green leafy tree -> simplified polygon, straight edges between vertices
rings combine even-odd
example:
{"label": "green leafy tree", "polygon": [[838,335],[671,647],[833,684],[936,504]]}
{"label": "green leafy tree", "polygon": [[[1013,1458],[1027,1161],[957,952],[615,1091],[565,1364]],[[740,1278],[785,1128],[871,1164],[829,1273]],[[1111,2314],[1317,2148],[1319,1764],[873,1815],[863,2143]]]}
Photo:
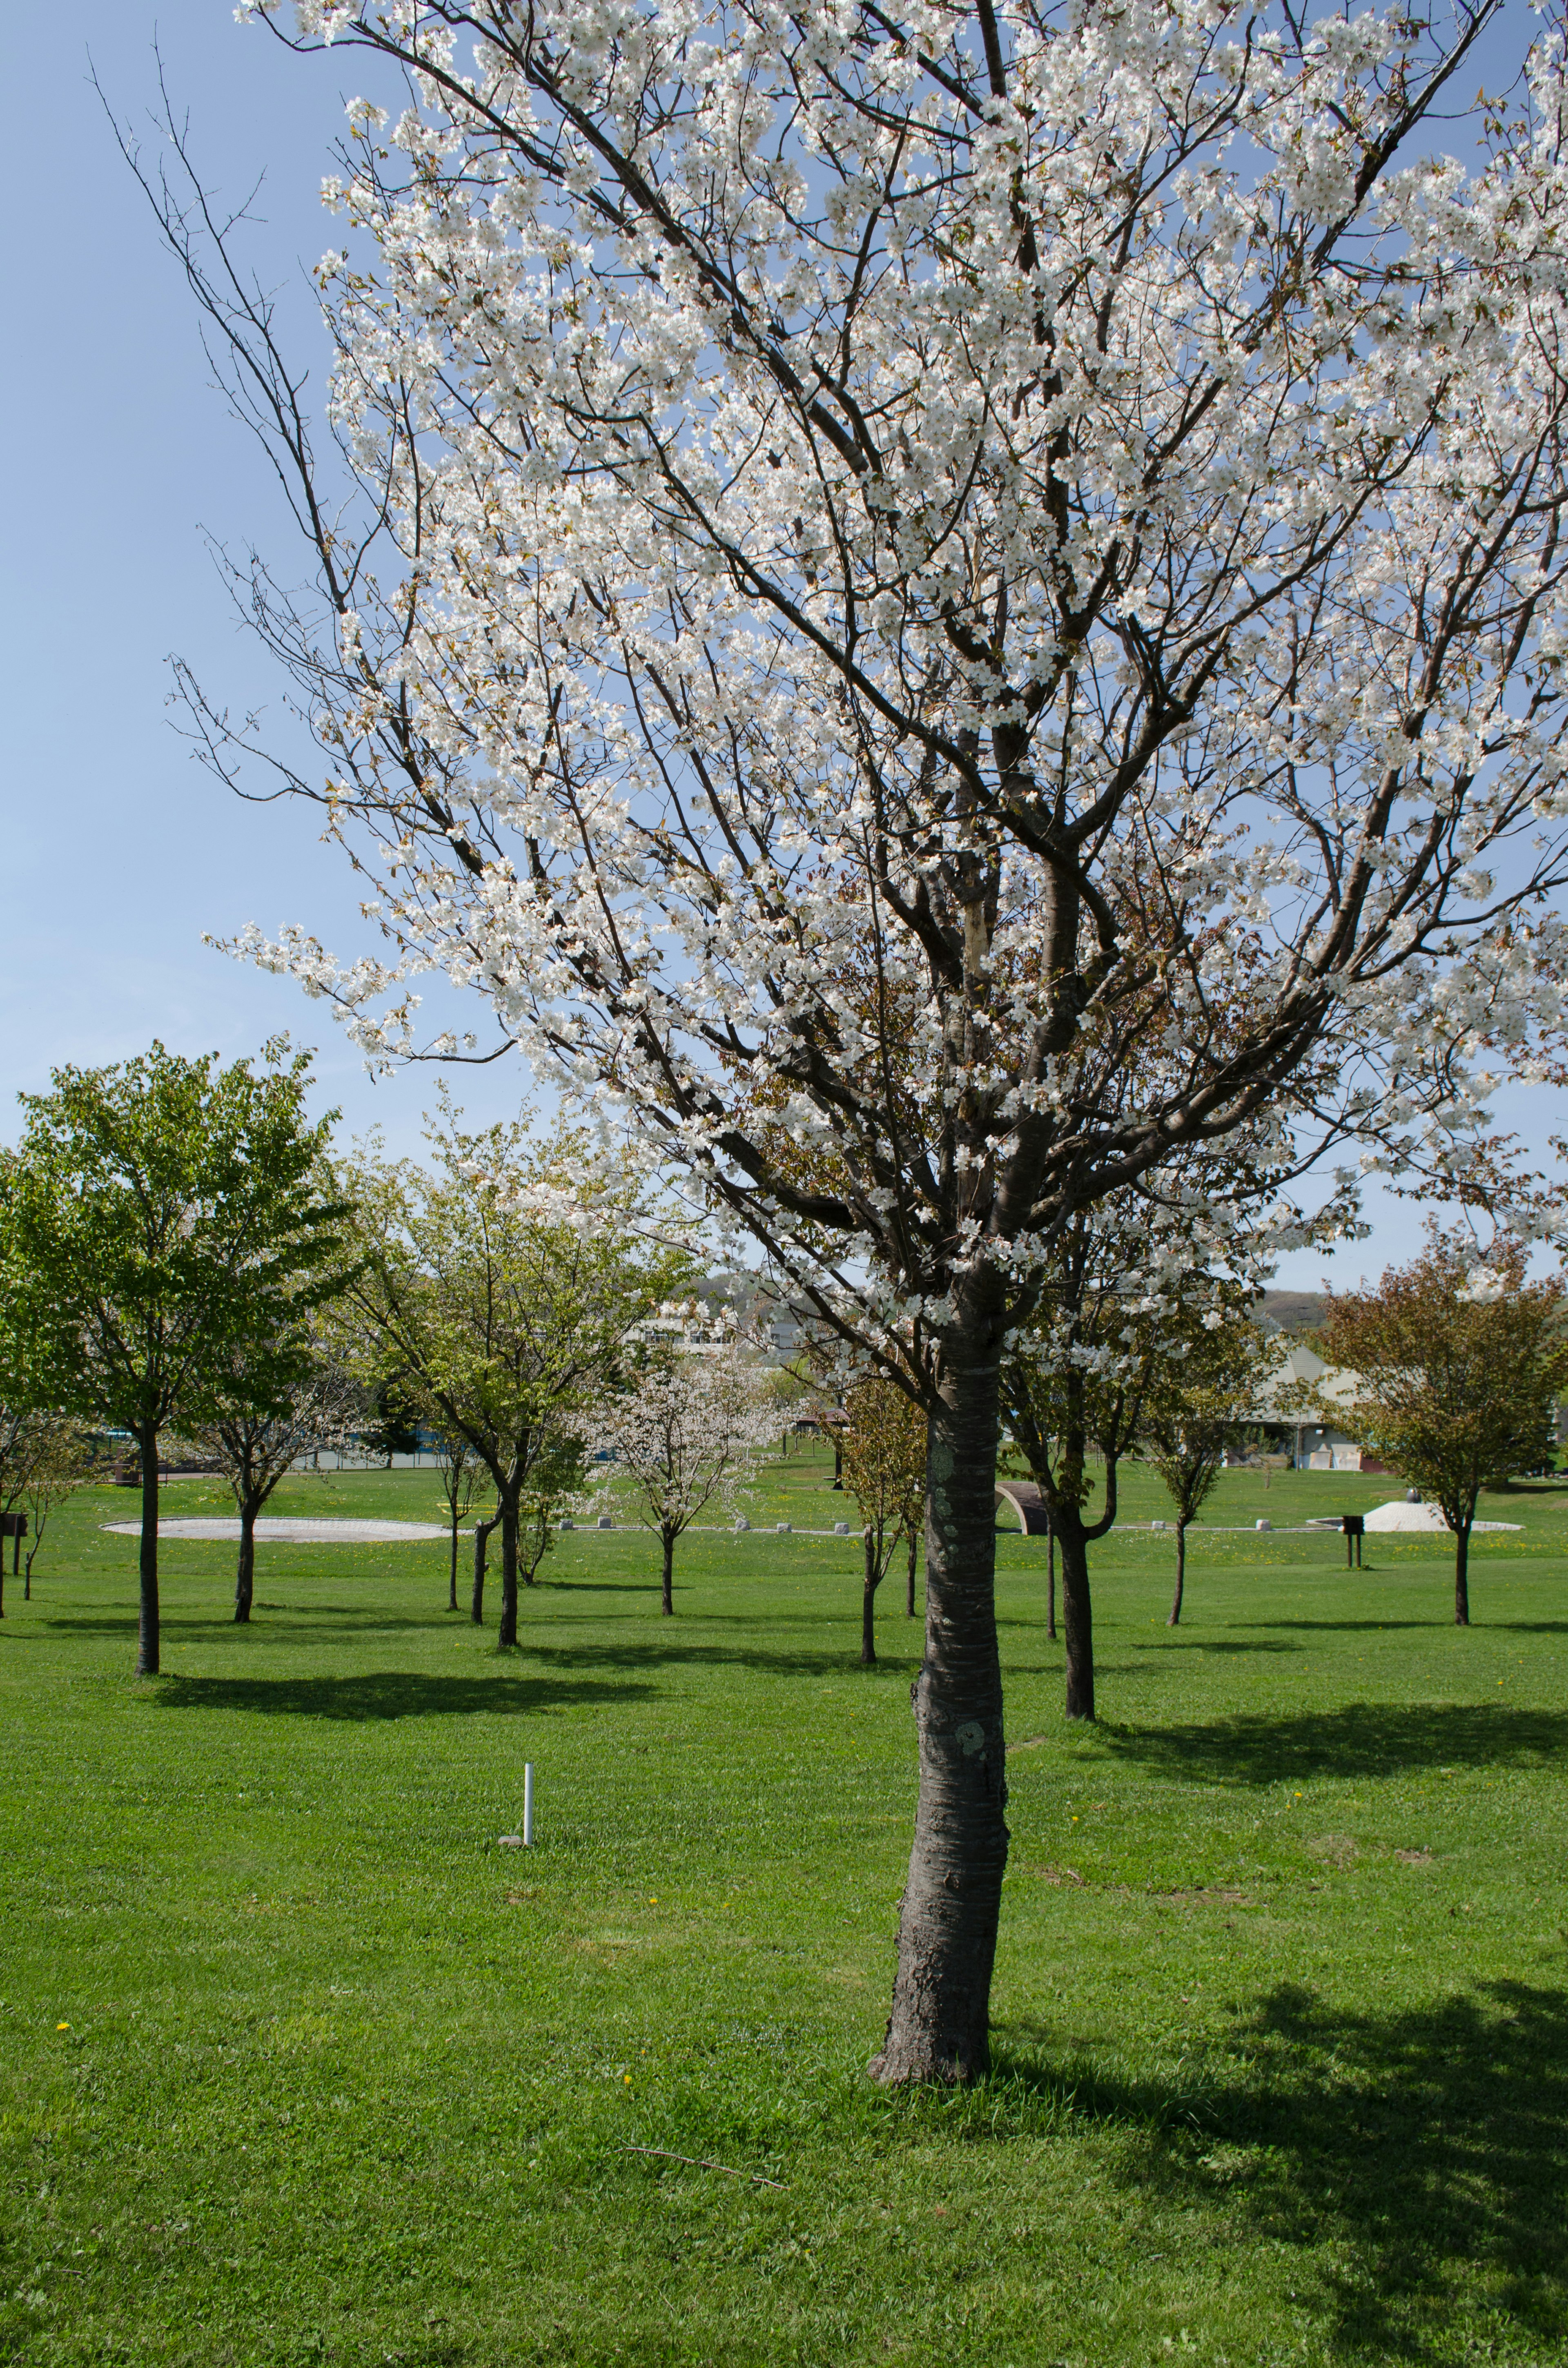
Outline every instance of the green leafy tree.
{"label": "green leafy tree", "polygon": [[1376,1292],[1327,1292],[1325,1315],[1312,1344],[1328,1363],[1354,1373],[1358,1386],[1352,1401],[1318,1399],[1324,1418],[1354,1428],[1367,1446],[1439,1506],[1455,1538],[1455,1622],[1469,1625],[1468,1554],[1480,1492],[1537,1463],[1556,1398],[1568,1383],[1568,1296],[1560,1279],[1527,1282],[1523,1247],[1502,1239],[1484,1258],[1464,1238],[1434,1229],[1426,1253],[1405,1268],[1386,1269]]}
{"label": "green leafy tree", "polygon": [[1142,1452],[1165,1482],[1176,1513],[1176,1577],[1167,1625],[1179,1625],[1184,1603],[1187,1531],[1211,1491],[1240,1424],[1256,1410],[1260,1392],[1278,1360],[1278,1346],[1261,1331],[1249,1314],[1251,1292],[1222,1293],[1200,1320],[1162,1342],[1162,1353],[1152,1361],[1142,1400],[1138,1441]]}
{"label": "green leafy tree", "polygon": [[[596,1156],[587,1138],[562,1127],[539,1142],[523,1120],[468,1133],[447,1100],[426,1130],[436,1156],[429,1167],[364,1154],[345,1177],[345,1189],[358,1205],[366,1261],[341,1304],[354,1336],[348,1350],[367,1383],[393,1379],[401,1402],[448,1440],[464,1440],[495,1490],[502,1551],[501,1646],[517,1645],[519,1582],[531,1583],[551,1538],[551,1516],[584,1486],[584,1441],[593,1408],[619,1376],[629,1338],[685,1264],[643,1247],[638,1201],[617,1167]],[[483,1618],[483,1542],[476,1542],[474,1619]]]}
{"label": "green leafy tree", "polygon": [[31,1400],[128,1429],[140,1452],[142,1497],[138,1673],[159,1669],[158,1439],[178,1406],[187,1421],[211,1409],[225,1362],[247,1345],[270,1337],[341,1287],[347,1209],[320,1181],[332,1113],[312,1124],[305,1110],[310,1059],[273,1042],[259,1075],[246,1060],[220,1068],[216,1054],[188,1060],[155,1043],[145,1056],[96,1070],[59,1069],[48,1094],[22,1096],[26,1121],[20,1145],[0,1164],[0,1273],[5,1334]]}

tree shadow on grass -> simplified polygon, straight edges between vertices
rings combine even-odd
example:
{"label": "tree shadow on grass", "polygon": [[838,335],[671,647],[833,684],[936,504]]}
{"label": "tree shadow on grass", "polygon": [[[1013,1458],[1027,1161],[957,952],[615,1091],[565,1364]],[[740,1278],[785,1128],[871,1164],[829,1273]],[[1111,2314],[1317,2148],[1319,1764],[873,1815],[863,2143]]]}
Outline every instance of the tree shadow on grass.
{"label": "tree shadow on grass", "polygon": [[[1071,2100],[1075,2114],[1133,2125],[1134,2143],[1122,2174],[1176,2201],[1204,2202],[1265,2247],[1309,2254],[1295,2271],[1299,2300],[1326,2318],[1330,2358],[1420,2362],[1456,2360],[1455,2337],[1480,2347],[1462,2357],[1557,2358],[1568,2332],[1568,1995],[1509,1980],[1430,2006],[1385,2016],[1329,2008],[1309,1990],[1286,1985],[1266,1998],[1228,2041],[1248,2067],[1214,2089],[1184,2093],[1050,2070],[1039,2056],[998,2051],[1001,2078]],[[1528,2353],[1493,2343],[1500,2312],[1530,2344]]]}
{"label": "tree shadow on grass", "polygon": [[350,1722],[453,1715],[531,1715],[596,1703],[623,1702],[648,1695],[655,1690],[645,1684],[501,1674],[483,1677],[437,1677],[416,1672],[376,1672],[333,1678],[236,1679],[171,1676],[160,1679],[155,1699],[160,1708],[234,1711]]}
{"label": "tree shadow on grass", "polygon": [[545,1645],[525,1636],[523,1645],[530,1658],[551,1668],[596,1667],[633,1671],[653,1668],[733,1668],[784,1677],[849,1676],[874,1683],[880,1677],[907,1685],[910,1668],[919,1658],[914,1639],[901,1650],[891,1638],[879,1638],[879,1661],[868,1669],[859,1665],[858,1620],[845,1623],[845,1642],[836,1649],[775,1650],[757,1645],[699,1643],[671,1633],[667,1626],[654,1627],[628,1642],[590,1641],[568,1645]]}
{"label": "tree shadow on grass", "polygon": [[1302,1646],[1284,1641],[1255,1641],[1210,1640],[1166,1635],[1160,1638],[1139,1642],[1133,1648],[1143,1653],[1182,1651],[1225,1656],[1250,1654],[1293,1654],[1301,1652]]}
{"label": "tree shadow on grass", "polygon": [[1284,1715],[1245,1714],[1209,1722],[1154,1727],[1107,1725],[1102,1731],[1110,1755],[1138,1762],[1157,1775],[1179,1778],[1227,1779],[1263,1785],[1302,1779],[1381,1777],[1438,1765],[1518,1767],[1561,1766],[1568,1750],[1568,1713],[1512,1708],[1498,1704],[1400,1705],[1353,1702],[1333,1710]]}

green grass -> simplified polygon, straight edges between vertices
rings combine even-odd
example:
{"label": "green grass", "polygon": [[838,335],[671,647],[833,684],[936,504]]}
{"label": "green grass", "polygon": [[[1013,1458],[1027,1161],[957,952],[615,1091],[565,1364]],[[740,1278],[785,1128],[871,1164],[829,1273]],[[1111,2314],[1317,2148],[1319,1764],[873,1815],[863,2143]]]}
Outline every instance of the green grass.
{"label": "green grass", "polygon": [[[913,1801],[912,1631],[889,1580],[877,1669],[858,1669],[856,1541],[696,1536],[682,1548],[676,1622],[657,1618],[656,1548],[619,1530],[563,1541],[513,1657],[446,1611],[443,1549],[262,1548],[256,1626],[229,1625],[230,1549],[171,1542],[165,1550],[165,1677],[132,1681],[135,1544],[97,1526],[135,1509],[127,1491],[83,1496],[40,1554],[31,1605],[8,1577],[0,1656],[6,1776],[0,1793],[0,2357],[29,2362],[824,2363],[1420,2362],[1562,2363],[1568,2352],[1568,1497],[1541,1489],[1483,1506],[1526,1529],[1473,1549],[1473,1631],[1455,1633],[1442,1546],[1369,1540],[1369,1568],[1347,1576],[1337,1536],[1199,1536],[1182,1630],[1165,1630],[1171,1542],[1122,1533],[1096,1560],[1101,1726],[1071,1732],[1061,1719],[1061,1648],[1044,1639],[1042,1545],[999,1541],[1015,1833],[994,1993],[998,2070],[968,2096],[888,2097],[862,2078],[882,2028]],[[1211,1522],[1366,1507],[1396,1491],[1389,1480],[1228,1474]],[[397,1474],[300,1485],[274,1509],[431,1513],[434,1478]],[[753,1520],[825,1527],[841,1508],[812,1460],[774,1470]],[[539,1848],[496,1848],[519,1825],[524,1759],[539,1769]],[[1166,1510],[1156,1485],[1133,1474],[1129,1519]],[[180,1483],[166,1510],[210,1509],[211,1489]],[[777,2187],[628,2148],[706,2157]]]}

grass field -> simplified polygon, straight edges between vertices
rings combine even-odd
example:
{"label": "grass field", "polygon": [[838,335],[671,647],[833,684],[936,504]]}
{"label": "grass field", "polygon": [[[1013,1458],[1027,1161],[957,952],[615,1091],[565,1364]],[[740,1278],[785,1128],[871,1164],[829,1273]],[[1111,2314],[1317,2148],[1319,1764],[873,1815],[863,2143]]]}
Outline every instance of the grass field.
{"label": "grass field", "polygon": [[[1182,1629],[1165,1630],[1172,1543],[1122,1531],[1095,1564],[1102,1724],[1071,1732],[1061,1719],[1061,1647],[1045,1642],[1043,1546],[999,1541],[1014,1837],[994,1998],[998,2070],[968,2096],[885,2096],[862,2078],[881,2031],[912,1809],[914,1631],[889,1580],[876,1669],[858,1668],[858,1543],[767,1533],[686,1543],[674,1622],[657,1618],[657,1548],[619,1530],[566,1539],[523,1610],[525,1648],[512,1656],[446,1610],[442,1548],[263,1547],[253,1629],[230,1626],[231,1548],[167,1543],[164,1679],[133,1681],[135,1543],[98,1526],[135,1511],[127,1491],[83,1495],[45,1543],[29,1606],[9,1577],[0,1644],[0,2357],[29,2362],[659,2363],[1119,2363],[1481,2362],[1561,2368],[1568,2350],[1568,1494],[1540,1488],[1483,1505],[1525,1531],[1474,1546],[1471,1633],[1452,1630],[1449,1563],[1439,1544],[1370,1542],[1366,1571],[1346,1575],[1337,1536],[1199,1536]],[[1226,1476],[1212,1523],[1370,1506],[1395,1484],[1345,1475]],[[273,1510],[433,1515],[435,1478],[403,1474],[300,1484]],[[753,1520],[827,1527],[842,1507],[813,1461],[772,1469]],[[525,1759],[539,1770],[539,1847],[516,1852]],[[202,1483],[177,1483],[166,1512],[218,1509]],[[1155,1484],[1133,1475],[1129,1520],[1166,1510]]]}

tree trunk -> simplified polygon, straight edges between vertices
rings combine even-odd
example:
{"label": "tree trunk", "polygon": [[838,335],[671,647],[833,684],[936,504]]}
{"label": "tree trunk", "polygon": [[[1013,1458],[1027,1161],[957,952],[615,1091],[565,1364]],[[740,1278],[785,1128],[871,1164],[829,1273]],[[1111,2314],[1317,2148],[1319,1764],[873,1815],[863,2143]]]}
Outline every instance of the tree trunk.
{"label": "tree trunk", "polygon": [[864,1562],[860,1666],[873,1665],[876,1661],[874,1625],[874,1603],[876,1588],[880,1581],[880,1542],[869,1525],[863,1534]]}
{"label": "tree trunk", "polygon": [[514,1648],[517,1643],[518,1579],[517,1571],[517,1508],[516,1501],[503,1503],[501,1520],[502,1551],[502,1605],[497,1641],[499,1648]]}
{"label": "tree trunk", "polygon": [[835,1428],[832,1440],[834,1457],[834,1474],[831,1486],[835,1491],[842,1491],[843,1485],[842,1471],[842,1442]]}
{"label": "tree trunk", "polygon": [[662,1595],[661,1611],[663,1616],[673,1616],[673,1566],[676,1533],[666,1528],[661,1531],[663,1549]]}
{"label": "tree trunk", "polygon": [[1048,1518],[1048,1614],[1047,1641],[1057,1641],[1056,1606],[1057,1577],[1056,1563],[1056,1535],[1054,1520]]}
{"label": "tree trunk", "polygon": [[249,1623],[254,1595],[255,1543],[255,1524],[258,1508],[257,1500],[247,1497],[242,1500],[240,1508],[241,1527],[233,1619],[236,1623]]}
{"label": "tree trunk", "polygon": [[925,1657],[913,1691],[919,1747],[919,1796],[908,1879],[902,1905],[894,1993],[886,2038],[870,2073],[883,2082],[970,2082],[988,2066],[988,2005],[1008,1838],[1002,1692],[994,1608],[994,1483],[998,1434],[997,1372],[994,1365],[948,1368],[927,1432]]}
{"label": "tree trunk", "polygon": [[1094,1720],[1096,1714],[1092,1614],[1085,1528],[1076,1512],[1070,1509],[1058,1517],[1062,1561],[1062,1596],[1066,1668],[1065,1715],[1070,1719]]}
{"label": "tree trunk", "polygon": [[483,1625],[488,1539],[501,1518],[498,1512],[491,1520],[475,1524],[473,1574],[471,1615],[472,1624]]}
{"label": "tree trunk", "polygon": [[1456,1528],[1455,1568],[1455,1624],[1467,1627],[1470,1623],[1468,1590],[1468,1555],[1471,1520],[1467,1520]]}
{"label": "tree trunk", "polygon": [[160,1673],[160,1615],[158,1566],[158,1515],[159,1495],[156,1426],[135,1431],[142,1462],[142,1517],[139,1555],[140,1592],[138,1652],[135,1673],[141,1677]]}
{"label": "tree trunk", "polygon": [[449,1610],[454,1611],[458,1610],[458,1570],[460,1515],[454,1507],[452,1510],[450,1545]]}
{"label": "tree trunk", "polygon": [[1174,1599],[1166,1624],[1173,1627],[1179,1624],[1183,1605],[1185,1573],[1185,1550],[1186,1522],[1177,1520],[1176,1529],[1176,1577]]}
{"label": "tree trunk", "polygon": [[916,1531],[912,1528],[907,1543],[906,1582],[906,1616],[913,1618],[915,1613],[916,1570],[918,1552],[918,1537]]}

